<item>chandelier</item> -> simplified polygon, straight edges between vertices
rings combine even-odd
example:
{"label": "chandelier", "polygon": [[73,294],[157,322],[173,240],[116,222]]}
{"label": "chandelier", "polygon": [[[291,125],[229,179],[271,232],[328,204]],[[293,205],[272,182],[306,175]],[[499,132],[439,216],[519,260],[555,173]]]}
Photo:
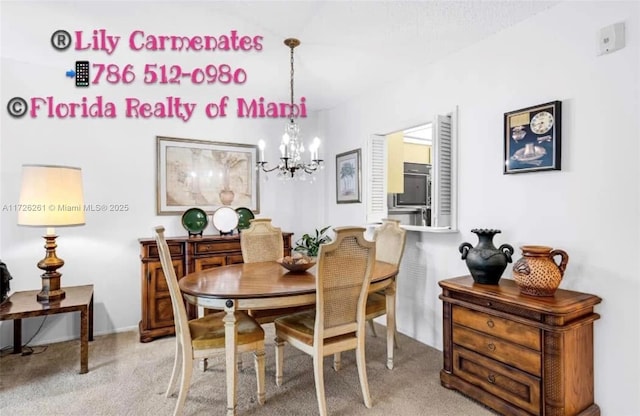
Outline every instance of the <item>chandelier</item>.
{"label": "chandelier", "polygon": [[305,148],[304,144],[299,135],[299,127],[294,118],[294,70],[294,48],[300,45],[300,40],[293,38],[288,38],[283,43],[290,48],[290,107],[287,124],[279,146],[280,154],[280,162],[275,166],[269,167],[268,162],[264,160],[264,154],[265,144],[264,140],[260,140],[258,144],[260,151],[257,167],[263,171],[268,173],[277,170],[279,179],[295,179],[306,180],[305,174],[313,174],[319,169],[324,169],[323,160],[319,158],[319,153],[320,139],[316,136],[308,146],[309,154],[307,163],[303,159]]}

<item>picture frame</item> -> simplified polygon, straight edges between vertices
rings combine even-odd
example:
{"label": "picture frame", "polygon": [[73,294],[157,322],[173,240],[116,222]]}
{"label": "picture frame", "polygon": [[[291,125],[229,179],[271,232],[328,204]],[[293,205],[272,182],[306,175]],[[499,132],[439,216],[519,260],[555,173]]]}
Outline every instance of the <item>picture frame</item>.
{"label": "picture frame", "polygon": [[336,203],[357,203],[361,202],[361,149],[357,149],[342,153],[336,155]]}
{"label": "picture frame", "polygon": [[509,112],[504,114],[504,174],[520,173],[549,170],[561,170],[561,101],[550,102]]}
{"label": "picture frame", "polygon": [[258,149],[256,145],[156,136],[157,152],[157,173],[156,177],[157,215],[178,215],[193,207],[198,207],[210,214],[222,206],[229,206],[233,208],[244,207],[251,209],[255,213],[259,213],[259,172],[255,169]]}

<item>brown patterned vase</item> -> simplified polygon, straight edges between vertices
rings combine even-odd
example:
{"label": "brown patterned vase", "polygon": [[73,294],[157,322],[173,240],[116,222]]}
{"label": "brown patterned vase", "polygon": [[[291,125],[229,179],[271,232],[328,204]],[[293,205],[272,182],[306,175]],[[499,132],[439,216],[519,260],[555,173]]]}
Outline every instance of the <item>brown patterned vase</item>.
{"label": "brown patterned vase", "polygon": [[[537,296],[553,296],[559,285],[563,277],[569,258],[568,254],[565,251],[545,246],[532,246],[521,246],[522,253],[523,257],[516,262],[513,267],[513,277],[522,294]],[[559,255],[561,259],[559,264],[553,259]]]}

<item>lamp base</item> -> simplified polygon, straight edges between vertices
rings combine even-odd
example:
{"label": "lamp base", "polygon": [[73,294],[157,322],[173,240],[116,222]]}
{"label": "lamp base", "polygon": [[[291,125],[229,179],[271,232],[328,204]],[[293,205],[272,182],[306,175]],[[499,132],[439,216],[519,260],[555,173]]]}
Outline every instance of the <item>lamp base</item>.
{"label": "lamp base", "polygon": [[38,302],[43,303],[53,303],[61,301],[65,298],[65,291],[61,289],[56,291],[50,291],[46,293],[42,291],[37,294],[37,298]]}
{"label": "lamp base", "polygon": [[38,268],[46,272],[41,275],[42,281],[42,289],[37,295],[37,301],[44,303],[51,303],[59,301],[65,298],[65,292],[60,288],[61,274],[56,270],[64,265],[64,261],[56,256],[55,250],[57,246],[55,241],[57,236],[53,234],[48,234],[44,236],[46,242],[45,246],[46,250],[46,256],[38,264]]}
{"label": "lamp base", "polygon": [[48,273],[48,272],[41,275],[42,281],[42,287],[41,291],[37,295],[37,301],[44,303],[51,303],[55,302],[60,301],[65,298],[65,294],[64,290],[60,288],[60,280],[61,274],[57,272]]}

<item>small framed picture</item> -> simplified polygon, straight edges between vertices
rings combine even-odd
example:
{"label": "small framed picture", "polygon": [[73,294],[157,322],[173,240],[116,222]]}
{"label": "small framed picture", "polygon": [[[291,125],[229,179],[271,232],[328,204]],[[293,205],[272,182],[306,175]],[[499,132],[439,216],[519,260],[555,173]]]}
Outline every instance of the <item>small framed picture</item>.
{"label": "small framed picture", "polygon": [[519,173],[546,170],[561,170],[561,101],[555,101],[510,112],[504,114],[504,174]]}
{"label": "small framed picture", "polygon": [[361,150],[357,149],[336,155],[336,203],[356,203],[361,202]]}

